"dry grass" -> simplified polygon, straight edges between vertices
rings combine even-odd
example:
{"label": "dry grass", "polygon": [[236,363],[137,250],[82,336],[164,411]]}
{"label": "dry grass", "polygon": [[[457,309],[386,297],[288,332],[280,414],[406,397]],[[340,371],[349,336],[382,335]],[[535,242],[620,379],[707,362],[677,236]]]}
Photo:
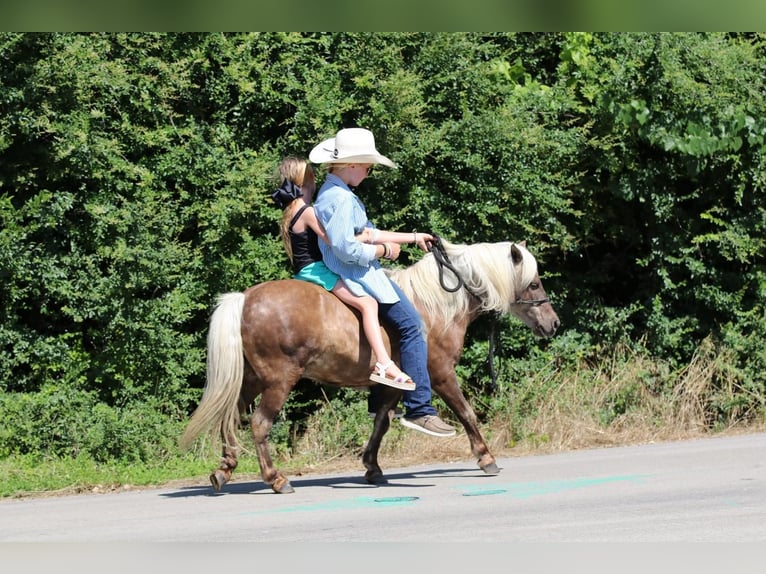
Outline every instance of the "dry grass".
{"label": "dry grass", "polygon": [[[745,425],[748,432],[764,429],[764,422],[748,416],[736,416],[729,425],[722,426],[712,419],[711,404],[716,396],[732,394],[736,389],[734,382],[725,369],[728,358],[717,354],[710,343],[706,342],[700,348],[688,366],[678,373],[662,373],[655,362],[624,349],[619,349],[612,360],[595,369],[582,370],[563,378],[557,389],[541,398],[538,417],[530,421],[529,437],[545,437],[544,444],[533,445],[536,450],[557,451],[584,448],[687,439],[729,432],[741,432]],[[604,421],[604,412],[614,413],[618,401],[624,401],[623,412]],[[672,392],[659,392],[653,388],[659,379],[666,385],[671,382]],[[737,413],[749,416],[754,413]]]}

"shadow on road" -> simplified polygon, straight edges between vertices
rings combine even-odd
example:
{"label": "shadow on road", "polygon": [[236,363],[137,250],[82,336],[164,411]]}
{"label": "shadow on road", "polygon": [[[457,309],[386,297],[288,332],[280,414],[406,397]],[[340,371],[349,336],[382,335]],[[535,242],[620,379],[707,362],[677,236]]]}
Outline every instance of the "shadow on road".
{"label": "shadow on road", "polygon": [[[384,488],[420,488],[436,486],[429,483],[418,483],[414,484],[410,482],[397,484],[398,481],[426,478],[469,477],[482,477],[493,478],[477,468],[450,468],[386,474],[387,483],[376,485],[367,483],[362,474],[350,476],[308,477],[288,477],[291,483],[296,490],[309,487],[326,487],[335,489]],[[213,497],[218,496],[249,494],[273,494],[272,489],[261,480],[242,482],[236,482],[236,474],[233,481],[225,485],[221,492],[217,492],[209,485],[184,487],[176,491],[164,493],[160,496],[168,498],[179,498],[199,496]]]}

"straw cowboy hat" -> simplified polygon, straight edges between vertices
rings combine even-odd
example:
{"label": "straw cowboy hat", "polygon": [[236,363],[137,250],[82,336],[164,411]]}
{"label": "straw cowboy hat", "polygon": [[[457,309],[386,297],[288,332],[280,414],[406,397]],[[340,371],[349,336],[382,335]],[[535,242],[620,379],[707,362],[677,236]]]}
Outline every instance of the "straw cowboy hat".
{"label": "straw cowboy hat", "polygon": [[309,155],[310,162],[321,164],[346,163],[362,163],[381,164],[393,168],[398,168],[393,161],[379,153],[375,146],[374,136],[371,131],[361,128],[348,128],[339,130],[335,137],[325,140],[313,148]]}

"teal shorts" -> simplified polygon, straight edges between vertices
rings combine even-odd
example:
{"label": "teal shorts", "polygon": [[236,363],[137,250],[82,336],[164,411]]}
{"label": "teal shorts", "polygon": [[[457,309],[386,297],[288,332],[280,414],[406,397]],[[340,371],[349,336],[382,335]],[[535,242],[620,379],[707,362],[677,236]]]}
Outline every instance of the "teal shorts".
{"label": "teal shorts", "polygon": [[316,261],[302,268],[293,278],[317,284],[323,287],[328,291],[332,290],[340,278],[340,276],[332,271],[325,265],[323,261]]}

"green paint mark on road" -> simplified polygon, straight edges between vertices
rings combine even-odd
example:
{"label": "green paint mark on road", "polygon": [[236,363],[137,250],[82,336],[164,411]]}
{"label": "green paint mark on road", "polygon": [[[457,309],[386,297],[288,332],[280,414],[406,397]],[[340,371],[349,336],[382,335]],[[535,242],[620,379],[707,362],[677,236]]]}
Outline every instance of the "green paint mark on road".
{"label": "green paint mark on road", "polygon": [[463,491],[463,496],[476,496],[484,494],[497,494],[506,493],[515,498],[523,499],[548,494],[563,492],[569,490],[613,483],[620,482],[642,482],[648,477],[645,475],[627,475],[623,476],[616,476],[596,478],[584,478],[569,480],[552,481],[525,483],[512,483],[501,485],[497,488],[488,491],[485,487],[473,486],[458,489]]}
{"label": "green paint mark on road", "polygon": [[407,496],[401,497],[394,497],[376,498],[373,500],[377,503],[388,505],[398,505],[416,501],[420,498],[416,496]]}
{"label": "green paint mark on road", "polygon": [[[457,488],[462,492],[462,496],[469,497],[495,495],[508,495],[518,499],[525,499],[535,496],[564,492],[570,490],[622,482],[643,483],[649,475],[626,475],[606,477],[524,483],[514,483],[500,484],[493,488],[476,485]],[[420,496],[395,496],[393,497],[358,497],[350,499],[338,500],[252,511],[242,512],[241,515],[257,515],[302,512],[355,510],[364,509],[400,507],[409,507],[420,500]]]}
{"label": "green paint mark on road", "polygon": [[339,500],[303,505],[293,506],[257,511],[242,512],[243,515],[252,515],[295,512],[326,511],[332,511],[369,508],[399,506],[406,506],[418,501],[420,497],[416,496],[399,496],[395,497],[378,497],[374,498],[366,497],[356,498],[348,500]]}
{"label": "green paint mark on road", "polygon": [[483,496],[490,495],[503,494],[508,491],[505,489],[490,489],[486,490],[480,490],[468,492],[464,492],[462,496]]}

